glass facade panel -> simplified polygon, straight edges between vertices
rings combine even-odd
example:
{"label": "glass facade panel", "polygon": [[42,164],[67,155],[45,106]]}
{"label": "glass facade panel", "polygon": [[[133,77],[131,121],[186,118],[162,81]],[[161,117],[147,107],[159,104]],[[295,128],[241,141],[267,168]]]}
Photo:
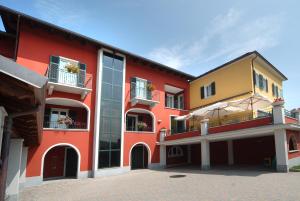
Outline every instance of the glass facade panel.
{"label": "glass facade panel", "polygon": [[102,89],[101,98],[100,119],[99,148],[99,159],[98,168],[104,168],[120,166],[120,157],[121,141],[122,109],[122,102],[123,80],[123,58],[117,56],[109,53],[104,53],[103,56],[102,82],[101,85]]}

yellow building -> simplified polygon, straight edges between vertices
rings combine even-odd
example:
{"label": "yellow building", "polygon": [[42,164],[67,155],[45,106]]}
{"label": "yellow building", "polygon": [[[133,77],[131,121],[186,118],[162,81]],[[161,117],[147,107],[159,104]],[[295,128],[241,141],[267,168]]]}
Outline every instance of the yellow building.
{"label": "yellow building", "polygon": [[[288,79],[281,73],[281,72],[256,51],[245,54],[218,67],[206,73],[199,76],[190,82],[190,108],[193,110],[200,108],[222,101],[228,101],[240,99],[252,96],[254,94],[259,94],[273,101],[276,97],[282,97],[282,82]],[[251,110],[251,116],[253,113]]]}

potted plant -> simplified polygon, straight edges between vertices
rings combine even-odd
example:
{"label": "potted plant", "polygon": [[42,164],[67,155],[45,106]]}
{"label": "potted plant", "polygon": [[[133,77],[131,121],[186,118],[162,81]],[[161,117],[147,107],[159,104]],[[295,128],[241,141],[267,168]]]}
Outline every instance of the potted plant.
{"label": "potted plant", "polygon": [[69,73],[77,73],[75,74],[79,73],[79,67],[75,64],[69,64],[65,66],[65,67]]}
{"label": "potted plant", "polygon": [[73,120],[68,116],[60,118],[57,120],[58,124],[60,124],[71,125],[73,122]]}
{"label": "potted plant", "polygon": [[272,103],[273,106],[277,106],[282,105],[283,106],[285,102],[283,98],[279,97],[273,100],[275,101]]}
{"label": "potted plant", "polygon": [[155,85],[154,85],[151,83],[150,82],[147,86],[148,90],[150,91],[154,91],[156,89]]}
{"label": "potted plant", "polygon": [[146,127],[147,129],[147,124],[145,122],[141,122],[141,121],[137,123],[138,130],[141,131],[143,131]]}

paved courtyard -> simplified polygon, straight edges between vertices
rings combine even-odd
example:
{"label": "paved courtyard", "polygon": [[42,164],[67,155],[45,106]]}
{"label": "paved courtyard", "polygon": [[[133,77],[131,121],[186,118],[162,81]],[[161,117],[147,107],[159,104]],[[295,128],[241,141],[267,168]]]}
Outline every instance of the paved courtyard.
{"label": "paved courtyard", "polygon": [[229,200],[244,201],[252,200],[259,201],[269,201],[273,200],[284,201],[290,201],[300,200],[300,173],[277,173],[264,171],[244,170],[225,170],[227,169],[212,170],[204,172],[196,169],[173,168],[162,171],[146,170],[136,170],[122,175],[98,178],[94,179],[83,179],[79,180],[71,179],[52,181],[47,182],[40,186],[25,189],[21,194],[21,201],[76,201],[80,200],[93,201],[170,201],[200,201],[225,201]]}

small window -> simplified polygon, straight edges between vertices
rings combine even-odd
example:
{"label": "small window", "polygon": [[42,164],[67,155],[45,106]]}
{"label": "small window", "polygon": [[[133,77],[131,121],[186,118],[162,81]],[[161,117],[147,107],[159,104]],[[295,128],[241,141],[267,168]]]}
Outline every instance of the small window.
{"label": "small window", "polygon": [[289,142],[289,151],[298,151],[297,142],[295,136],[294,135],[290,137]]}
{"label": "small window", "polygon": [[177,157],[182,157],[183,155],[183,151],[181,147],[179,146],[173,146],[169,149],[168,153],[168,157],[170,158]]}
{"label": "small window", "polygon": [[201,99],[209,98],[210,97],[214,95],[215,95],[216,91],[216,89],[215,82],[212,82],[212,83],[206,86],[202,86],[200,91],[201,95]]}
{"label": "small window", "polygon": [[173,108],[174,108],[174,95],[168,94],[167,93],[166,99],[167,97],[166,103],[166,107]]}
{"label": "small window", "polygon": [[262,91],[264,88],[264,79],[262,75],[260,73],[259,76],[259,87]]}

